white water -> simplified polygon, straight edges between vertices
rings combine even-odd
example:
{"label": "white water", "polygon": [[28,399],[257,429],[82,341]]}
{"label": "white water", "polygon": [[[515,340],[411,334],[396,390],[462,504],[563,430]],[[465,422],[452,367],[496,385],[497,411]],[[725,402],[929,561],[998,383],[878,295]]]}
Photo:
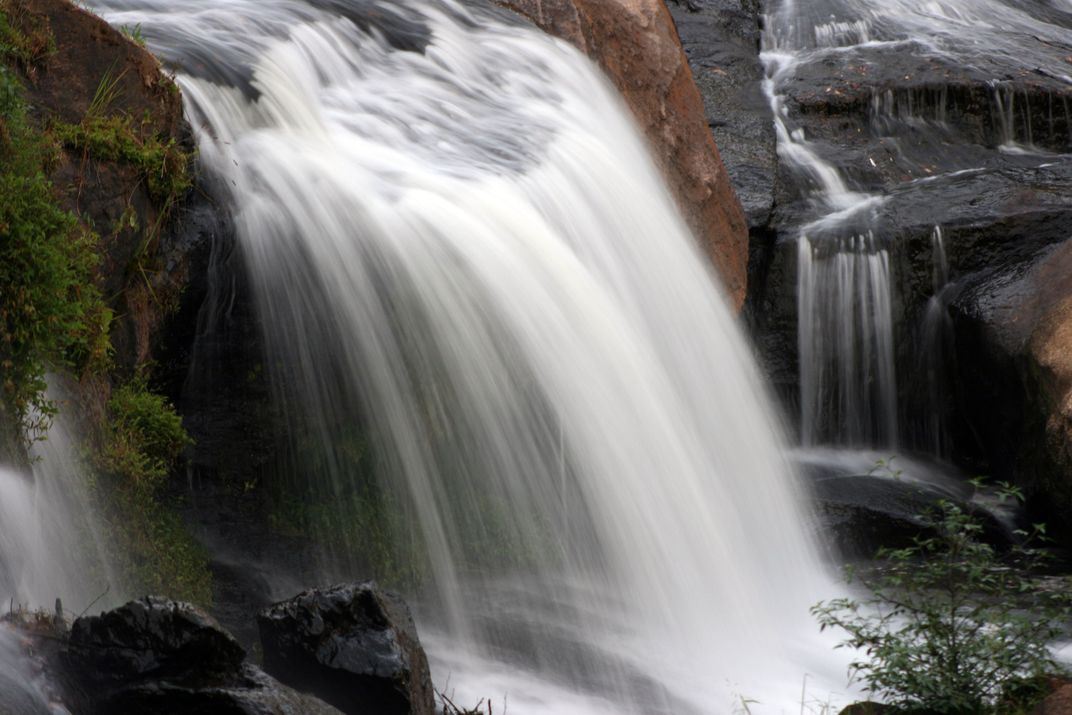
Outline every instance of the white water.
{"label": "white water", "polygon": [[432,585],[420,620],[439,683],[457,690],[459,704],[490,696],[521,713],[726,713],[738,696],[760,700],[751,711],[799,712],[802,679],[824,698],[843,681],[843,664],[818,637],[807,610],[826,588],[793,486],[793,475],[749,350],[696,243],[686,230],[622,104],[591,64],[563,43],[450,2],[367,3],[348,6],[392,27],[423,27],[431,41],[424,53],[393,50],[385,36],[299,2],[100,2],[113,24],[140,25],[153,48],[199,75],[179,73],[205,164],[230,189],[239,236],[258,295],[281,400],[318,435],[323,465],[300,474],[342,505],[359,485],[335,436],[362,416],[373,432],[384,474],[429,560]]}
{"label": "white water", "polygon": [[95,517],[84,479],[87,472],[78,459],[79,447],[67,421],[61,414],[54,421],[45,439],[34,444],[32,474],[23,474],[0,466],[0,602],[5,610],[12,605],[53,610],[57,598],[61,599],[67,613],[76,615],[103,594],[111,594],[110,602],[119,597],[115,576],[111,570],[100,526]]}

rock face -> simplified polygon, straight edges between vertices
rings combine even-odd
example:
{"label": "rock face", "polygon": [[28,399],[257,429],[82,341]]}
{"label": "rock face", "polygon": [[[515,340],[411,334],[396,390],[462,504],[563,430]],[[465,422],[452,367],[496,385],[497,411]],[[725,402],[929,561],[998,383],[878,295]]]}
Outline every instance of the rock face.
{"label": "rock face", "polygon": [[1064,522],[1066,538],[1072,531],[1066,524],[1072,505],[1072,386],[1072,241],[1068,241],[1017,264],[1005,265],[967,281],[952,307],[957,331],[957,344],[963,368],[962,380],[977,388],[964,393],[964,419],[968,426],[961,443],[962,451],[996,467],[1027,487],[1029,502],[1038,517],[1053,525]]}
{"label": "rock face", "polygon": [[670,0],[668,4],[681,38],[681,42],[704,103],[709,124],[730,179],[746,213],[753,241],[761,238],[771,219],[778,171],[774,126],[769,115],[769,102],[762,89],[764,71],[758,55],[761,40],[759,3],[754,0]]}
{"label": "rock face", "polygon": [[302,691],[312,692],[346,713],[388,715],[434,715],[435,707],[427,660],[418,640],[411,616],[401,599],[379,589],[373,582],[335,586],[325,590],[311,590],[263,610],[258,617],[263,648],[265,669],[280,680]]}
{"label": "rock face", "polygon": [[244,663],[245,651],[209,616],[193,606],[157,597],[147,597],[98,616],[78,619],[72,627],[62,669],[70,683],[71,700],[78,705],[76,712],[111,714],[145,712],[173,715],[208,713],[252,715],[282,715],[286,714],[337,715],[336,709],[286,688],[253,666]]}
{"label": "rock face", "polygon": [[730,299],[737,308],[743,303],[746,286],[748,240],[747,223],[708,126],[701,97],[692,76],[670,13],[661,0],[498,0],[500,4],[526,16],[549,33],[569,41],[599,64],[621,93],[652,146],[655,157],[693,233],[703,242],[721,275]]}

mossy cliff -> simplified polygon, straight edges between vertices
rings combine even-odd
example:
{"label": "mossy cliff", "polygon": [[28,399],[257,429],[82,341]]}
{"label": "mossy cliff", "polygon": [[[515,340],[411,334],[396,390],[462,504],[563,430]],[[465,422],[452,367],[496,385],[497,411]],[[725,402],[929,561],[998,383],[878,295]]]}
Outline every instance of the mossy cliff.
{"label": "mossy cliff", "polygon": [[[181,244],[176,228],[192,185],[193,153],[177,87],[149,52],[100,19],[64,0],[0,0],[0,370],[0,462],[25,463],[27,446],[43,437],[51,416],[59,409],[79,426],[85,438],[85,461],[120,564],[134,590],[156,590],[203,602],[212,599],[204,559],[164,496],[164,479],[189,440],[173,407],[152,389],[154,350],[188,280],[188,247]],[[45,374],[63,385],[63,405],[45,395]]]}

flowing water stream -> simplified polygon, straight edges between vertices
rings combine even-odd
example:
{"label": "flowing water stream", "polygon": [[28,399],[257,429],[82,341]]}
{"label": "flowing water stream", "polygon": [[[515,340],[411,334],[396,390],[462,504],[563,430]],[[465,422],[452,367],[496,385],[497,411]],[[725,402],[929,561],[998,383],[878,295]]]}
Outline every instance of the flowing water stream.
{"label": "flowing water stream", "polygon": [[[322,572],[362,577],[346,567],[368,542],[347,530],[360,520],[369,489],[400,515],[391,533],[402,533],[427,572],[418,593],[419,621],[437,679],[465,701],[506,696],[511,713],[725,713],[753,696],[773,711],[799,711],[802,681],[820,671],[837,688],[844,668],[816,638],[808,609],[827,589],[760,377],[711,271],[678,214],[619,98],[590,62],[569,47],[497,12],[449,1],[376,2],[212,0],[113,0],[94,4],[115,25],[139,26],[150,46],[177,69],[204,166],[226,187],[263,324],[277,400],[305,434],[313,459],[296,475],[335,521]],[[350,455],[355,430],[376,447],[378,481],[369,486]]]}
{"label": "flowing water stream", "polygon": [[[1055,95],[1043,109],[1009,78],[1043,77],[1063,85],[1072,83],[1059,54],[1069,43],[1068,32],[1050,6],[1026,0],[775,0],[767,5],[762,58],[766,69],[765,89],[774,113],[780,158],[796,176],[804,199],[793,238],[798,244],[797,296],[802,443],[807,446],[827,444],[897,450],[906,431],[899,408],[896,344],[906,333],[894,275],[901,236],[883,215],[892,193],[909,187],[923,201],[944,201],[937,189],[949,180],[1000,165],[999,154],[1022,157],[1021,166],[1037,166],[1053,158],[1036,143],[1067,143],[1072,135],[1072,107]],[[922,319],[919,367],[928,380],[930,416],[941,416],[944,386],[940,364],[949,356],[941,294],[949,280],[941,225],[933,227],[934,296]],[[870,86],[870,126],[857,130],[879,150],[862,154],[850,120],[842,136],[810,138],[801,114],[790,111],[790,92],[806,103],[807,86],[828,96],[832,107],[845,95]],[[912,440],[914,446],[943,453],[943,425],[931,420]],[[894,162],[900,173],[920,176],[902,185],[879,178],[885,170],[876,160]],[[966,110],[971,84],[988,88],[987,107]]]}

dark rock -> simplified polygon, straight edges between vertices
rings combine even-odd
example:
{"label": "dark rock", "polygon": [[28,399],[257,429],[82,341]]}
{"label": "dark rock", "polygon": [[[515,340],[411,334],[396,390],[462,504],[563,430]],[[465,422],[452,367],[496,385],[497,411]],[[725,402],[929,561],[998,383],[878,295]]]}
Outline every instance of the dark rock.
{"label": "dark rock", "polygon": [[373,582],[335,586],[324,590],[311,590],[265,609],[258,616],[266,671],[299,690],[313,693],[347,713],[375,713],[379,715],[434,715],[434,696],[426,658],[407,607],[399,597],[381,590]]}
{"label": "dark rock", "polygon": [[768,226],[773,208],[777,163],[775,135],[768,100],[762,89],[764,70],[759,60],[760,22],[757,3],[746,0],[697,0],[693,2],[671,4],[670,8],[698,88],[724,164],[753,231]]}
{"label": "dark rock", "polygon": [[241,646],[208,615],[192,605],[150,596],[97,616],[79,618],[73,623],[69,643],[68,662],[87,686],[109,687],[147,679],[160,679],[189,685],[225,683],[237,675],[246,654]]}
{"label": "dark rock", "polygon": [[1031,715],[1072,715],[1072,683],[1063,683],[1055,684],[1053,692],[1049,695],[1031,711]]}
{"label": "dark rock", "polygon": [[1012,544],[1011,528],[1003,522],[1013,522],[1015,516],[1012,512],[997,514],[982,505],[994,501],[964,482],[960,472],[949,465],[921,459],[899,458],[893,461],[875,463],[878,453],[820,449],[799,451],[796,456],[797,467],[810,484],[821,532],[845,559],[869,559],[881,548],[903,548],[912,546],[917,537],[937,535],[928,521],[940,501],[950,502],[974,517],[982,527],[981,538],[1002,550]]}
{"label": "dark rock", "polygon": [[180,686],[165,680],[132,685],[113,694],[94,711],[102,715],[126,715],[130,713],[152,713],[156,715],[339,715],[338,710],[315,698],[302,694],[282,685],[254,666],[244,664],[235,678],[223,685],[194,688]]}
{"label": "dark rock", "polygon": [[98,616],[78,619],[73,625],[65,653],[60,656],[70,700],[78,705],[75,711],[101,715],[116,715],[139,712],[166,715],[218,714],[223,715],[337,715],[337,710],[311,697],[302,695],[280,684],[254,666],[243,663],[245,653],[232,636],[220,628],[212,618],[194,606],[157,597],[147,597]]}
{"label": "dark rock", "polygon": [[839,715],[881,715],[884,713],[892,712],[893,707],[885,704],[870,702],[863,702],[859,703],[855,703],[843,709]]}
{"label": "dark rock", "polygon": [[747,221],[716,146],[700,96],[669,10],[662,0],[496,0],[501,4],[527,17],[549,33],[569,41],[598,63],[621,93],[653,149],[653,155],[685,219],[718,268],[731,301],[737,308],[743,304],[747,279],[748,247]]}
{"label": "dark rock", "polygon": [[1023,261],[997,267],[970,277],[952,306],[957,345],[963,367],[965,433],[960,444],[962,451],[996,466],[1000,477],[1017,481],[1025,487],[1035,518],[1060,529],[1067,542],[1072,536],[1068,515],[1072,509],[1072,380],[1072,242],[1066,242]]}

